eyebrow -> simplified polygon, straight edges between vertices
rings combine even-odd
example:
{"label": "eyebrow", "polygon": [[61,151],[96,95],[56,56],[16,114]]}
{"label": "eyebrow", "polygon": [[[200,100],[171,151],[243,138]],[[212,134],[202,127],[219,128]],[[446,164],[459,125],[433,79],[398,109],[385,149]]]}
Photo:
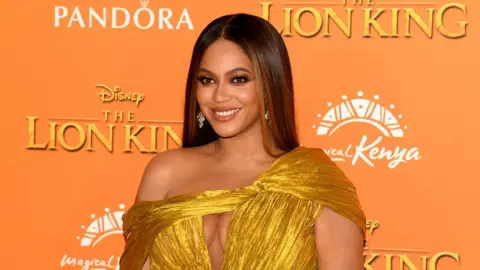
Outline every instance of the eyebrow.
{"label": "eyebrow", "polygon": [[[227,74],[233,73],[241,71],[247,72],[247,73],[251,74],[251,73],[248,69],[240,67],[236,68],[235,68],[227,72]],[[214,76],[214,73],[210,71],[209,70],[204,68],[200,68],[199,71],[200,72],[205,72],[213,76]]]}

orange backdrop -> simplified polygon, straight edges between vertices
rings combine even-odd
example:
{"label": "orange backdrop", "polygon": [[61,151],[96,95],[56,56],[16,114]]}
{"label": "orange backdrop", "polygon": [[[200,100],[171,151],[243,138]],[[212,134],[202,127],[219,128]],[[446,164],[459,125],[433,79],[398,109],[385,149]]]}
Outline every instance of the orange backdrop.
{"label": "orange backdrop", "polygon": [[264,16],[283,34],[290,52],[294,73],[299,132],[302,144],[325,149],[355,182],[369,221],[368,241],[365,256],[365,269],[478,270],[479,220],[475,209],[480,205],[478,193],[480,175],[478,169],[478,85],[475,81],[479,68],[478,41],[479,1],[465,0],[428,2],[336,0],[310,2],[260,1],[116,0],[92,0],[74,1],[46,0],[42,1],[3,1],[1,5],[1,69],[3,126],[1,134],[2,222],[3,235],[0,255],[3,269],[116,269],[123,245],[120,216],[132,204],[144,166],[156,152],[178,147],[181,130],[185,80],[194,40],[209,21],[223,14],[241,12]]}

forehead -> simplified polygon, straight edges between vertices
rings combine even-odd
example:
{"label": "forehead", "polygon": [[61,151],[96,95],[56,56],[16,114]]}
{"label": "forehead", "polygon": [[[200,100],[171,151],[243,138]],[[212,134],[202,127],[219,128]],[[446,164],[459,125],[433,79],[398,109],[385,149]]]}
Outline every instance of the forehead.
{"label": "forehead", "polygon": [[216,41],[209,46],[205,52],[202,58],[201,65],[202,68],[205,68],[215,73],[223,73],[236,68],[242,67],[252,71],[252,64],[247,54],[236,44],[230,41],[225,40],[221,39]]}

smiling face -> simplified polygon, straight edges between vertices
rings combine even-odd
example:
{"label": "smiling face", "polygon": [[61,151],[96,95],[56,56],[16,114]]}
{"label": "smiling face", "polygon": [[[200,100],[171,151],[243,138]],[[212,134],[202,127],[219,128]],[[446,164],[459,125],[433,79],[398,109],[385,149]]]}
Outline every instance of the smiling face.
{"label": "smiling face", "polygon": [[257,84],[252,62],[242,49],[234,43],[226,40],[220,39],[213,43],[205,52],[201,60],[196,90],[196,95],[198,103],[203,114],[214,130],[221,137],[226,138],[235,136],[250,128],[255,127],[260,131],[260,111],[259,94],[257,90]]}

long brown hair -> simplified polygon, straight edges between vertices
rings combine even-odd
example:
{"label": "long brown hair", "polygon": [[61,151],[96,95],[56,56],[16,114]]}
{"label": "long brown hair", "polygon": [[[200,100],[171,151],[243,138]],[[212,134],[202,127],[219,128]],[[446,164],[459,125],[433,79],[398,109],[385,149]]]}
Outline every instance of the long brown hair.
{"label": "long brown hair", "polygon": [[[196,116],[200,110],[196,97],[197,74],[200,67],[200,63],[205,51],[211,44],[220,39],[228,40],[240,46],[252,61],[259,82],[258,86],[264,99],[261,106],[262,115],[261,120],[263,143],[268,153],[272,154],[274,147],[287,152],[299,146],[297,135],[295,119],[293,84],[290,61],[286,46],[280,34],[270,23],[259,17],[242,13],[240,14],[228,15],[220,17],[212,21],[201,33],[194,46],[187,80],[184,113],[184,122],[182,143],[184,148],[193,147],[207,144],[214,141],[219,137],[206,120],[202,128],[198,127]],[[268,110],[269,120],[266,120],[263,116]],[[271,145],[269,137],[273,138],[275,145]]]}

